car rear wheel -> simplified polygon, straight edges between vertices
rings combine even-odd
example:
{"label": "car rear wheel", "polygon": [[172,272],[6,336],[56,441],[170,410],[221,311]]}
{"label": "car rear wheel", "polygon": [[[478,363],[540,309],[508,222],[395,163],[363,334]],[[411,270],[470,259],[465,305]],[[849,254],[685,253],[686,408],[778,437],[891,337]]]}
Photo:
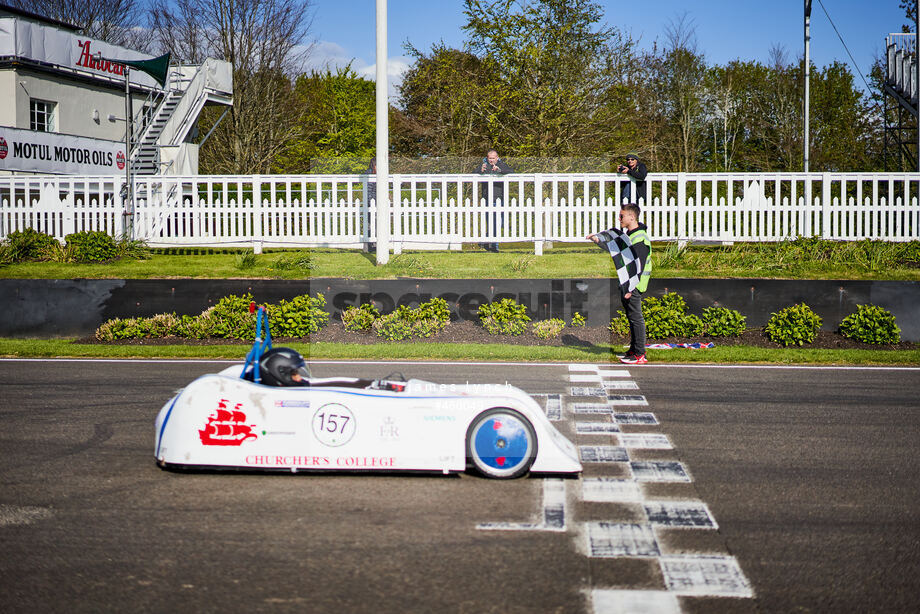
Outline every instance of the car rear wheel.
{"label": "car rear wheel", "polygon": [[489,409],[478,415],[470,425],[467,435],[467,455],[474,468],[486,477],[498,479],[513,479],[526,474],[535,460],[537,449],[536,435],[532,425],[524,416],[515,410],[504,408]]}

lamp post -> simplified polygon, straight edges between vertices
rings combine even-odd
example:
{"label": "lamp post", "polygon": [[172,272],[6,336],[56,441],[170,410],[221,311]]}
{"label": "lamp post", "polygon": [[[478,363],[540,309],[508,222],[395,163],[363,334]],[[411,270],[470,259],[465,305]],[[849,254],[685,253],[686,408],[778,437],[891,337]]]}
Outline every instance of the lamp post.
{"label": "lamp post", "polygon": [[376,197],[376,264],[381,265],[388,264],[390,233],[388,146],[388,100],[387,69],[387,0],[376,0],[376,180],[377,184]]}
{"label": "lamp post", "polygon": [[809,172],[809,139],[810,73],[810,21],[812,0],[804,0],[804,125],[803,164],[804,172]]}

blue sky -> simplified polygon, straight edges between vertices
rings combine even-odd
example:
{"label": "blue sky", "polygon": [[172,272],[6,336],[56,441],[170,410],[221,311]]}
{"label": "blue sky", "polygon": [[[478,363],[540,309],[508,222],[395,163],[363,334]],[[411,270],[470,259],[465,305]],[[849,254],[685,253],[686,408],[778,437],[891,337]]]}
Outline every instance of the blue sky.
{"label": "blue sky", "polygon": [[[597,0],[605,11],[606,21],[637,39],[641,47],[650,47],[655,40],[664,41],[666,29],[685,13],[695,26],[698,48],[711,64],[723,64],[735,59],[767,61],[772,46],[783,46],[791,60],[803,54],[803,0],[709,0],[705,1],[665,0],[642,2]],[[312,28],[309,37],[316,42],[308,66],[342,65],[350,61],[359,73],[373,79],[375,68],[375,0],[314,0]],[[465,39],[463,5],[460,0],[388,0],[388,61],[392,95],[394,84],[410,63],[402,45],[407,40],[416,48],[427,50],[440,39],[450,46],[461,47]],[[868,72],[875,56],[882,54],[886,34],[900,31],[906,20],[897,0],[882,0],[872,3],[849,0],[822,0],[862,73]],[[811,54],[815,65],[824,66],[836,60],[845,62],[856,71],[817,0],[813,0],[811,31]]]}

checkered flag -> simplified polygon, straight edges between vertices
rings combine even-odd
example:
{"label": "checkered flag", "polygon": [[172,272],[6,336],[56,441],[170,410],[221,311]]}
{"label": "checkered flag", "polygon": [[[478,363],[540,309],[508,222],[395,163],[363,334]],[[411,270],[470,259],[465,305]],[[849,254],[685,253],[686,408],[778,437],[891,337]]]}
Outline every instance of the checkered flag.
{"label": "checkered flag", "polygon": [[612,257],[617,274],[619,285],[623,294],[631,292],[636,288],[640,280],[640,275],[642,271],[642,264],[635,252],[632,243],[628,234],[617,227],[598,233]]}

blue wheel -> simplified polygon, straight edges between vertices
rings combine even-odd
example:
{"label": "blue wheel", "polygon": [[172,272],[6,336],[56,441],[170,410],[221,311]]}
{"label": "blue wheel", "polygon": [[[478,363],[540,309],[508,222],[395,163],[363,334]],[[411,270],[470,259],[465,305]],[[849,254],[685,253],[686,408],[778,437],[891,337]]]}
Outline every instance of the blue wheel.
{"label": "blue wheel", "polygon": [[470,425],[467,435],[467,450],[468,458],[475,468],[484,476],[497,479],[510,479],[520,477],[528,472],[536,457],[537,445],[535,432],[529,421],[517,411],[503,408],[488,410],[477,416]]}

